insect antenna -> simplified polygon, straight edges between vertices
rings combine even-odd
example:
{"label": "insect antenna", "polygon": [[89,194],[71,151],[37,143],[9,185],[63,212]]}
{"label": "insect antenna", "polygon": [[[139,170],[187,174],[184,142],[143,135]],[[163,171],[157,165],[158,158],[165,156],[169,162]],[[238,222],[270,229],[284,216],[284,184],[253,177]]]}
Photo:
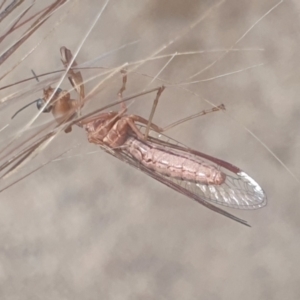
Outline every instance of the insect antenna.
{"label": "insect antenna", "polygon": [[[39,98],[29,103],[17,111],[11,118],[12,119],[19,113],[26,108],[31,105],[35,103],[39,111],[40,110],[42,106],[43,108],[44,103],[43,99]],[[52,110],[52,106],[51,106],[44,108],[43,112],[46,113],[50,112]],[[36,74],[32,68],[31,71],[33,75],[37,82],[40,82],[37,75]]]}
{"label": "insect antenna", "polygon": [[37,75],[36,74],[32,68],[31,71],[33,75],[37,82],[40,82]]}
{"label": "insect antenna", "polygon": [[41,106],[40,105],[40,101],[42,101],[42,99],[38,99],[36,100],[35,100],[27,104],[16,112],[11,118],[12,119],[19,113],[26,108],[31,105],[35,103],[37,103],[37,107]]}

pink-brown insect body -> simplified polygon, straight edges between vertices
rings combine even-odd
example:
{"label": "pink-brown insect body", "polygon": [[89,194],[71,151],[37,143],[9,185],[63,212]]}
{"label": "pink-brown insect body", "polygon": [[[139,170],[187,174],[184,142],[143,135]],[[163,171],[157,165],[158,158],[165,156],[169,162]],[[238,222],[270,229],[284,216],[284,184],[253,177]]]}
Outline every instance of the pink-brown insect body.
{"label": "pink-brown insect body", "polygon": [[152,147],[134,138],[130,137],[126,140],[125,144],[128,148],[129,153],[148,168],[164,175],[174,178],[196,183],[216,185],[220,185],[225,182],[226,175],[213,166],[197,162],[189,158],[159,150]]}
{"label": "pink-brown insect body", "polygon": [[49,104],[49,105],[53,106],[51,111],[54,117],[58,123],[60,123],[75,114],[76,102],[76,101],[71,99],[69,93],[65,91],[58,91],[53,95],[55,89],[51,87],[47,87],[49,88],[44,89],[44,97],[43,99],[45,103],[46,103],[51,96],[52,96],[51,100]]}
{"label": "pink-brown insect body", "polygon": [[122,120],[120,124],[120,118],[115,111],[108,113],[104,113],[98,116],[96,120],[84,124],[84,127],[88,133],[88,141],[95,144],[103,143],[112,147],[117,147],[121,146],[124,142],[124,133],[122,136],[117,127],[121,125],[126,126]]}
{"label": "pink-brown insect body", "polygon": [[[213,166],[203,163],[195,161],[188,157],[177,154],[169,153],[160,149],[156,149],[150,145],[143,142],[128,134],[133,131],[138,134],[143,135],[138,130],[134,124],[135,116],[129,116],[125,115],[120,118],[113,116],[105,121],[100,119],[85,124],[85,128],[88,133],[88,140],[91,142],[96,144],[103,143],[113,148],[117,148],[122,146],[122,149],[126,149],[135,159],[148,168],[166,176],[191,182],[194,182],[202,184],[221,185],[226,180],[226,175]],[[108,114],[103,114],[103,117],[109,118]]]}
{"label": "pink-brown insect body", "polygon": [[[64,128],[64,132],[70,132],[73,125],[77,125],[87,130],[88,141],[100,146],[104,151],[150,176],[156,180],[212,210],[247,226],[247,222],[213,205],[216,204],[238,209],[256,209],[265,206],[267,202],[267,198],[263,190],[255,180],[239,168],[225,161],[187,147],[163,135],[160,139],[148,134],[150,129],[159,134],[192,118],[212,112],[224,109],[224,104],[180,120],[168,126],[163,129],[151,122],[160,96],[164,89],[163,86],[146,91],[124,99],[122,95],[126,88],[127,77],[126,71],[122,70],[123,78],[123,83],[118,95],[122,110],[113,112],[99,113],[109,106],[82,117],[74,118],[77,112],[80,116],[80,111],[85,101],[83,80],[80,72],[73,68],[77,65],[69,49],[61,47],[62,61],[68,70],[68,78],[74,88],[80,96],[80,100],[72,100],[68,92],[58,89],[53,96],[54,88],[44,89],[44,97],[29,104],[36,103],[38,108],[45,112],[52,112],[59,125],[67,123]],[[126,115],[126,101],[157,91],[148,120],[136,115]],[[24,157],[33,153],[36,148],[32,146]],[[17,166],[25,160],[22,156],[15,165]],[[140,125],[145,126],[143,133],[140,129]],[[47,102],[47,108],[42,104]],[[39,142],[35,146],[39,148]],[[45,141],[50,137],[46,136]],[[9,171],[14,170],[14,166]]]}
{"label": "pink-brown insect body", "polygon": [[124,116],[114,124],[114,125],[108,133],[106,137],[104,137],[103,142],[113,148],[116,148],[122,146],[125,142],[127,138],[128,133],[130,129],[130,117]]}

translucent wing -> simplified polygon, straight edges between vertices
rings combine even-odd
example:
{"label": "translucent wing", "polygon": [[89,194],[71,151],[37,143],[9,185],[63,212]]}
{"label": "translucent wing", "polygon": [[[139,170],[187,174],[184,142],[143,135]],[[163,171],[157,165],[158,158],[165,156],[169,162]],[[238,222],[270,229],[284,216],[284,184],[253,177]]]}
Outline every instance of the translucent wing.
{"label": "translucent wing", "polygon": [[266,196],[258,184],[244,172],[238,168],[230,164],[188,148],[165,136],[161,135],[157,138],[150,136],[146,143],[151,146],[173,154],[179,154],[187,157],[199,162],[216,166],[222,170],[227,176],[225,182],[221,185],[205,185],[172,178],[161,174],[144,166],[127,152],[126,149],[116,150],[110,148],[102,145],[101,146],[105,151],[136,168],[142,171],[148,175],[182,194],[196,201],[212,210],[247,226],[249,226],[247,222],[213,205],[213,203],[224,205],[230,207],[244,209],[256,209],[266,205]]}
{"label": "translucent wing", "polygon": [[165,136],[160,135],[160,138],[150,138],[149,143],[156,148],[175,154],[189,158],[200,163],[208,164],[216,167],[226,175],[226,179],[224,183],[220,185],[209,185],[184,181],[172,178],[176,183],[183,186],[206,201],[233,208],[242,209],[257,209],[266,205],[267,201],[266,195],[257,182],[246,173],[240,169],[226,162],[197,151],[191,149]]}

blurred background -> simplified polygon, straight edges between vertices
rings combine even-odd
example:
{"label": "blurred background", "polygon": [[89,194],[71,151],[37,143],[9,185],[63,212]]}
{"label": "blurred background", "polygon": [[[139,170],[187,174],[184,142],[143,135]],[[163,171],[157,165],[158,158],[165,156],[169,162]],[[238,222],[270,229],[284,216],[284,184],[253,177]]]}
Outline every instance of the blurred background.
{"label": "blurred background", "polygon": [[[262,186],[268,197],[268,205],[263,209],[252,211],[226,209],[231,213],[249,222],[253,228],[248,228],[214,213],[105,153],[87,142],[85,133],[78,127],[69,134],[61,133],[32,163],[35,167],[53,158],[66,149],[72,148],[67,154],[0,193],[0,299],[284,299],[296,299],[300,297],[298,261],[300,250],[299,227],[300,137],[298,133],[299,124],[300,62],[298,55],[300,44],[300,4],[296,1],[252,0],[208,1],[164,1],[110,0],[91,31],[87,34],[104,6],[106,1],[69,1],[54,13],[52,17],[23,44],[1,68],[2,73],[35,48],[1,83],[1,87],[32,76],[31,68],[38,74],[62,69],[59,48],[64,45],[74,53],[81,48],[75,61],[95,67],[118,67],[128,62],[130,67],[134,61],[145,62],[129,75],[125,97],[166,83],[167,88],[161,97],[154,120],[157,125],[164,126],[201,110],[223,103],[226,107],[225,113],[217,112],[185,123],[166,132],[169,136],[193,148],[229,162],[246,171]],[[35,105],[26,109],[14,120],[9,119],[18,108],[42,96],[41,88],[13,101],[1,110],[0,128],[10,125],[0,132],[2,148],[37,113]],[[117,93],[121,86],[121,75],[117,73],[86,106],[86,111],[98,108],[117,100]],[[130,112],[148,118],[154,95],[148,95],[134,101],[130,106]],[[1,91],[1,98],[29,86],[27,82]],[[33,132],[40,125],[52,120],[52,115],[42,114],[32,128]],[[31,14],[49,4],[47,0],[36,3]],[[82,70],[85,79],[95,75],[100,70]],[[90,91],[97,83],[97,79],[86,84],[86,92]],[[2,51],[13,41],[12,37],[1,44]],[[19,13],[32,3],[23,1]],[[69,83],[66,79],[61,86],[69,90]],[[8,184],[4,179],[1,184],[1,190]],[[166,57],[149,60],[153,55]]]}

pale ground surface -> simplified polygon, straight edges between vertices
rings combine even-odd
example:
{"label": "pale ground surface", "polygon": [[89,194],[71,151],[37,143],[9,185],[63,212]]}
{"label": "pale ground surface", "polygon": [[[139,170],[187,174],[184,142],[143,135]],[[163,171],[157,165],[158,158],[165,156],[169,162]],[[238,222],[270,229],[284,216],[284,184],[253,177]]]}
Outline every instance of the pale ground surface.
{"label": "pale ground surface", "polygon": [[[264,51],[242,51],[229,53],[211,68],[192,80],[205,79],[264,63],[262,66],[229,76],[187,86],[202,97],[197,97],[179,89],[168,88],[162,96],[155,119],[156,124],[164,125],[211,106],[202,100],[203,97],[216,104],[225,103],[227,114],[218,113],[194,120],[170,131],[170,136],[196,149],[231,162],[251,174],[264,188],[268,196],[268,206],[261,210],[247,212],[227,210],[248,221],[253,227],[247,228],[210,211],[102,152],[86,155],[98,147],[87,144],[85,134],[76,128],[70,135],[62,135],[42,154],[47,160],[71,145],[81,144],[72,154],[77,153],[82,155],[52,163],[1,194],[0,209],[0,299],[231,299],[300,299],[299,281],[300,225],[299,184],[243,127],[247,127],[275,152],[296,177],[300,178],[299,138],[300,50],[300,2],[285,1],[261,21],[233,48],[246,49],[264,49]],[[207,12],[218,1],[116,1],[112,0],[78,55],[77,62],[87,61],[133,41],[140,41],[100,61],[97,65],[114,66],[147,57],[176,37]],[[273,0],[243,1],[237,0],[225,2],[213,11],[197,26],[164,50],[164,54],[187,51],[229,49],[258,20],[278,2]],[[31,67],[39,74],[60,68],[59,47],[64,45],[75,51],[102,6],[102,1],[80,1],[64,21],[19,68],[7,81],[11,82],[30,76]],[[220,56],[220,52],[177,57],[159,76],[171,82],[188,81],[188,77],[204,68]],[[99,107],[115,99],[121,81],[118,75],[93,103],[93,107]],[[143,90],[152,80],[135,74],[129,74],[127,95]],[[131,111],[148,116],[153,95],[131,105]],[[154,77],[165,64],[169,58],[146,64],[140,71]],[[13,111],[39,96],[35,94],[12,106],[1,118],[1,127],[7,123]],[[10,125],[12,129],[25,123],[36,111],[32,106]],[[40,31],[24,48],[30,49],[45,33]],[[51,116],[43,115],[41,120],[50,120]],[[1,136],[4,140],[8,132],[2,131]],[[161,85],[156,80],[150,87]]]}

